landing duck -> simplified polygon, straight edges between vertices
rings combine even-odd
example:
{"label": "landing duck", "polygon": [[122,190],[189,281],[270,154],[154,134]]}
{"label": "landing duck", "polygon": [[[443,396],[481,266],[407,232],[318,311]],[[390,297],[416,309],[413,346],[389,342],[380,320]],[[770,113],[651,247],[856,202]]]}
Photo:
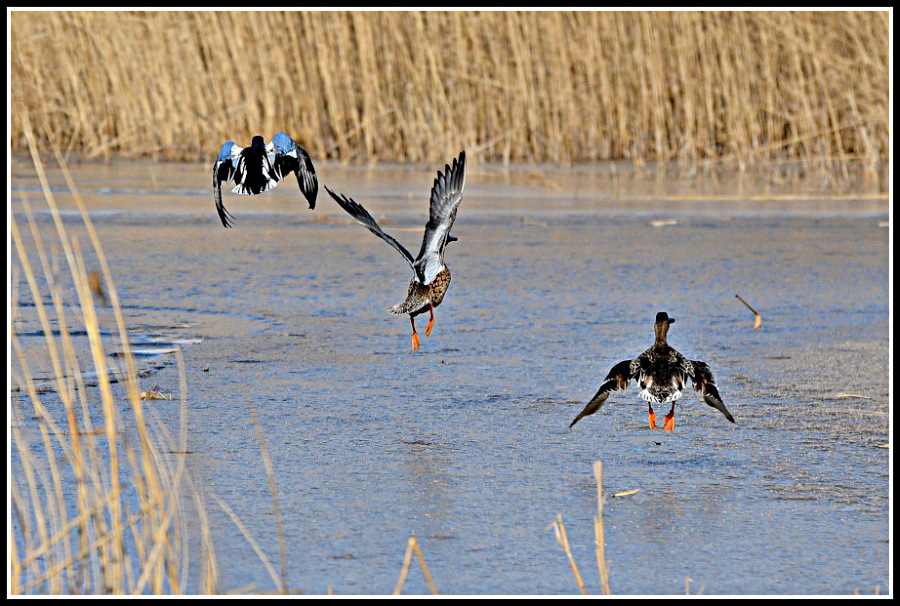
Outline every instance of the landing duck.
{"label": "landing duck", "polygon": [[450,235],[465,184],[466,172],[465,154],[463,150],[451,165],[446,165],[443,173],[438,171],[431,190],[430,203],[430,213],[419,254],[414,258],[409,251],[381,228],[363,206],[342,194],[338,195],[326,186],[326,190],[337,203],[359,223],[397,250],[409,264],[414,274],[409,284],[407,296],[403,302],[389,308],[389,312],[396,315],[409,314],[412,331],[411,351],[420,351],[420,342],[415,325],[415,317],[426,312],[431,315],[424,334],[430,336],[434,322],[434,309],[443,301],[451,279],[450,272],[444,261],[444,252],[447,244],[458,239]]}
{"label": "landing duck", "polygon": [[676,401],[681,397],[686,382],[689,378],[695,390],[700,393],[705,403],[718,410],[734,425],[735,421],[720,396],[708,364],[701,361],[687,359],[667,343],[667,333],[670,325],[676,321],[665,312],[658,312],[654,325],[655,339],[654,345],[634,359],[621,361],[612,368],[593,398],[571,424],[570,428],[583,418],[599,411],[614,390],[625,390],[633,379],[641,386],[640,397],[648,402],[650,429],[658,429],[653,404],[672,403],[671,409],[664,419],[664,432],[674,431],[674,414]]}

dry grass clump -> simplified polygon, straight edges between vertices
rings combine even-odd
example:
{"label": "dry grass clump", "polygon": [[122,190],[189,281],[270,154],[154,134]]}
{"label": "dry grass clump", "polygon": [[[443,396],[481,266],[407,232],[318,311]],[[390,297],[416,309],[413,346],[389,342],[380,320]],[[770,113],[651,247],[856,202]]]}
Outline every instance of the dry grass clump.
{"label": "dry grass clump", "polygon": [[[211,594],[217,585],[215,560],[203,503],[185,475],[186,427],[185,377],[180,350],[176,355],[181,373],[181,433],[174,437],[149,417],[144,406],[119,300],[95,232],[79,196],[75,195],[93,252],[100,263],[116,325],[113,333],[102,329],[94,297],[96,293],[78,239],[67,231],[58,211],[27,123],[25,133],[53,220],[52,236],[43,233],[26,202],[27,227],[20,226],[15,214],[9,214],[13,245],[10,320],[12,389],[10,411],[11,452],[10,479],[11,506],[9,591],[13,594],[67,594],[184,593],[187,585],[189,528],[193,537],[200,528],[202,579],[191,587]],[[110,340],[116,338],[124,357],[116,367],[107,355]],[[19,288],[28,289],[34,309],[19,306]],[[17,327],[34,323],[41,328],[20,335]],[[62,250],[62,269],[56,256]]]}
{"label": "dry grass clump", "polygon": [[[889,12],[68,12],[11,13],[11,97],[70,150],[107,158],[113,153],[167,159],[211,159],[225,139],[247,142],[252,135],[287,130],[316,158],[435,162],[463,147],[479,161],[566,162],[629,159],[636,163],[677,161],[688,171],[701,162],[724,160],[739,169],[760,161],[795,161],[843,176],[858,168],[877,182],[889,155]],[[14,151],[23,150],[22,117],[13,113],[11,140]]]}

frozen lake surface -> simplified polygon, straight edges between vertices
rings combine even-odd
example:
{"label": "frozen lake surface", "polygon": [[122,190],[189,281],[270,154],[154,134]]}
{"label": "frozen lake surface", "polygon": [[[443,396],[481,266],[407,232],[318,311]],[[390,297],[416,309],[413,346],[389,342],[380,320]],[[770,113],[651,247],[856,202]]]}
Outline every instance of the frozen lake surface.
{"label": "frozen lake surface", "polygon": [[[223,195],[237,225],[224,230],[214,209],[207,165],[87,165],[73,170],[108,258],[141,367],[154,371],[141,385],[177,394],[179,378],[168,343],[183,346],[188,385],[190,473],[238,513],[278,569],[278,542],[267,478],[248,409],[257,411],[271,453],[287,535],[289,584],[305,593],[386,594],[395,588],[408,538],[415,534],[441,594],[578,594],[569,563],[548,526],[561,513],[576,561],[590,593],[598,593],[593,527],[597,494],[591,464],[604,462],[606,552],[614,594],[677,594],[702,590],[704,594],[838,594],[886,592],[889,576],[889,254],[887,200],[775,200],[721,183],[711,192],[693,182],[650,182],[574,170],[490,171],[472,165],[446,257],[453,279],[428,339],[420,316],[421,353],[411,353],[409,318],[385,312],[405,297],[411,272],[397,253],[347,216],[321,188],[316,211],[309,211],[291,180],[259,197]],[[635,357],[653,343],[653,317],[660,310],[676,318],[668,342],[688,357],[709,363],[736,427],[689,392],[678,402],[675,433],[651,432],[637,387],[614,393],[600,412],[568,427],[616,362]],[[319,181],[358,200],[414,255],[419,249],[435,167],[382,167],[370,170],[323,165]],[[276,588],[264,567],[230,519],[210,499],[209,510],[222,591]],[[13,168],[12,213],[26,226],[21,200],[30,199],[40,227],[52,227],[26,163]],[[37,331],[26,288],[19,288],[24,342]],[[180,411],[177,400],[146,402],[174,428]],[[404,593],[428,593],[424,576],[414,561]],[[63,181],[52,173],[61,207],[73,209]],[[763,315],[758,331],[737,293]],[[75,213],[64,212],[69,230],[84,231]],[[112,328],[112,311],[100,319]]]}

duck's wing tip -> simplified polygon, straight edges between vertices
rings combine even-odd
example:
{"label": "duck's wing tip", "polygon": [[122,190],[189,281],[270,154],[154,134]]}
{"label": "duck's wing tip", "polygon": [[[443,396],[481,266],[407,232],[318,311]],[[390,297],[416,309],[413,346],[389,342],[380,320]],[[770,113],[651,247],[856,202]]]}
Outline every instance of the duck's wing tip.
{"label": "duck's wing tip", "polygon": [[385,241],[401,254],[414,270],[414,260],[408,250],[403,247],[398,241],[388,234],[384,232],[375,220],[361,204],[343,194],[339,195],[326,186],[324,188],[340,207],[359,223],[368,229],[377,236]]}
{"label": "duck's wing tip", "polygon": [[283,131],[274,136],[272,141],[267,148],[268,152],[274,154],[273,170],[278,180],[284,180],[289,173],[293,172],[296,176],[300,190],[308,202],[310,211],[315,209],[318,187],[318,181],[312,160],[307,151]]}
{"label": "duck's wing tip", "polygon": [[442,256],[460,204],[466,180],[466,172],[465,151],[462,151],[458,158],[454,158],[452,165],[446,164],[443,172],[438,171],[432,187],[430,197],[429,220],[425,227],[422,244],[414,266],[420,281],[427,286],[444,269]]}
{"label": "duck's wing tip", "polygon": [[315,209],[318,190],[319,186],[317,176],[311,159],[308,153],[301,147],[297,145],[299,155],[298,162],[298,167],[295,172],[300,190],[308,202],[310,211]]}
{"label": "duck's wing tip", "polygon": [[692,371],[691,377],[695,390],[701,393],[703,399],[706,404],[720,411],[731,423],[736,424],[735,420],[725,405],[719,393],[712,373],[708,365],[704,362],[696,360],[691,360],[690,364]]}
{"label": "duck's wing tip", "polygon": [[609,372],[603,382],[594,396],[569,426],[570,428],[582,418],[596,413],[606,402],[613,391],[626,389],[633,378],[635,365],[633,360],[624,360],[614,365]]}
{"label": "duck's wing tip", "polygon": [[223,181],[227,182],[233,177],[234,169],[229,159],[223,165],[221,161],[217,161],[213,169],[213,190],[216,207],[217,212],[225,228],[231,228],[234,222],[233,218],[224,206],[222,197],[221,184]]}

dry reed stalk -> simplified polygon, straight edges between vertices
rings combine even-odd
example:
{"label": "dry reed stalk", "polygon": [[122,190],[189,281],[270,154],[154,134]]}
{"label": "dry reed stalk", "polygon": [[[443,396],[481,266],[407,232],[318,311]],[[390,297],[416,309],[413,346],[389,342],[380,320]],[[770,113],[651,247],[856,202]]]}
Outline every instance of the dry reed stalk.
{"label": "dry reed stalk", "polygon": [[286,534],[278,498],[277,484],[275,479],[273,463],[255,409],[251,407],[248,411],[256,433],[266,471],[271,496],[278,535],[279,548],[281,565],[281,574],[279,588],[281,593],[286,595],[288,591]]}
{"label": "dry reed stalk", "polygon": [[759,329],[761,325],[761,315],[740,296],[741,295],[736,294],[735,297],[749,309],[755,316],[754,329]]}
{"label": "dry reed stalk", "polygon": [[550,525],[554,530],[557,541],[567,556],[578,586],[583,595],[588,595],[587,591],[570,548],[561,514],[557,514],[557,519]]}
{"label": "dry reed stalk", "polygon": [[439,595],[425,560],[424,555],[418,543],[416,536],[413,534],[409,539],[402,566],[400,576],[394,590],[393,595],[400,595],[406,580],[411,564],[413,552],[415,554],[419,562],[432,595]]}
{"label": "dry reed stalk", "polygon": [[685,595],[701,595],[703,592],[705,586],[701,585],[699,589],[696,594],[690,594],[690,583],[694,580],[686,576],[685,581]]}
{"label": "dry reed stalk", "polygon": [[[880,191],[887,191],[883,168],[889,159],[889,13],[882,11],[789,12],[254,12],[15,12],[11,14],[11,94],[18,110],[11,115],[12,151],[26,150],[25,118],[42,125],[61,148],[107,159],[113,154],[209,162],[222,141],[287,130],[316,157],[361,161],[435,162],[463,147],[478,151],[478,161],[566,163],[626,158],[639,166],[676,159],[687,175],[702,161],[740,168],[771,160],[798,159],[806,169],[845,180],[859,167]],[[145,61],[147,49],[156,49],[154,61]],[[277,45],[264,44],[276,31]]]}
{"label": "dry reed stalk", "polygon": [[597,484],[598,513],[595,519],[595,533],[596,553],[600,582],[604,595],[611,595],[609,583],[609,572],[608,563],[605,557],[605,545],[603,521],[602,469],[602,461],[595,461],[593,469]]}
{"label": "dry reed stalk", "polygon": [[[597,482],[598,514],[594,519],[595,540],[598,569],[602,594],[611,595],[609,583],[609,572],[608,563],[605,557],[605,546],[603,522],[602,470],[602,461],[596,461],[593,466],[594,475]],[[579,588],[584,595],[588,595],[570,548],[562,518],[558,513],[557,519],[547,529],[553,528],[558,542],[568,558]],[[637,490],[626,493],[638,492]]]}
{"label": "dry reed stalk", "polygon": [[[179,509],[184,481],[185,459],[182,454],[173,464],[165,461],[159,452],[160,432],[152,435],[145,419],[121,308],[103,252],[84,205],[57,149],[57,156],[103,272],[112,312],[116,316],[126,364],[118,370],[107,363],[99,317],[93,299],[95,290],[77,238],[70,234],[61,220],[26,114],[21,124],[50,211],[55,238],[49,246],[61,249],[67,273],[62,273],[48,253],[45,238],[28,205],[23,203],[32,241],[29,247],[13,213],[9,219],[15,254],[13,277],[26,282],[43,335],[43,349],[22,342],[15,329],[18,318],[18,284],[14,284],[10,331],[16,361],[11,377],[35,412],[23,416],[22,403],[13,401],[12,439],[17,455],[11,493],[16,522],[11,527],[11,593],[180,593],[187,584],[186,519]],[[181,452],[186,451],[186,377],[181,352],[175,352],[181,379]],[[31,368],[33,358],[49,376],[53,389],[36,389]],[[78,352],[70,328],[72,322],[79,324],[87,338],[88,352]],[[128,406],[120,411],[113,384],[122,385]],[[92,365],[97,387],[85,384],[85,365]],[[44,274],[41,281],[29,257],[36,254]],[[31,417],[36,420],[37,441],[30,438]],[[54,417],[60,410],[66,419],[61,424]],[[58,277],[72,279],[68,289]],[[138,444],[127,434],[135,430]],[[74,294],[76,305],[66,300]],[[94,429],[94,417],[102,427]],[[126,424],[124,414],[133,415]]]}
{"label": "dry reed stalk", "polygon": [[274,566],[253,536],[250,530],[230,507],[219,497],[215,493],[209,492],[210,495],[222,509],[225,514],[232,520],[244,536],[266,569],[270,577],[278,588],[282,586],[282,580]]}

